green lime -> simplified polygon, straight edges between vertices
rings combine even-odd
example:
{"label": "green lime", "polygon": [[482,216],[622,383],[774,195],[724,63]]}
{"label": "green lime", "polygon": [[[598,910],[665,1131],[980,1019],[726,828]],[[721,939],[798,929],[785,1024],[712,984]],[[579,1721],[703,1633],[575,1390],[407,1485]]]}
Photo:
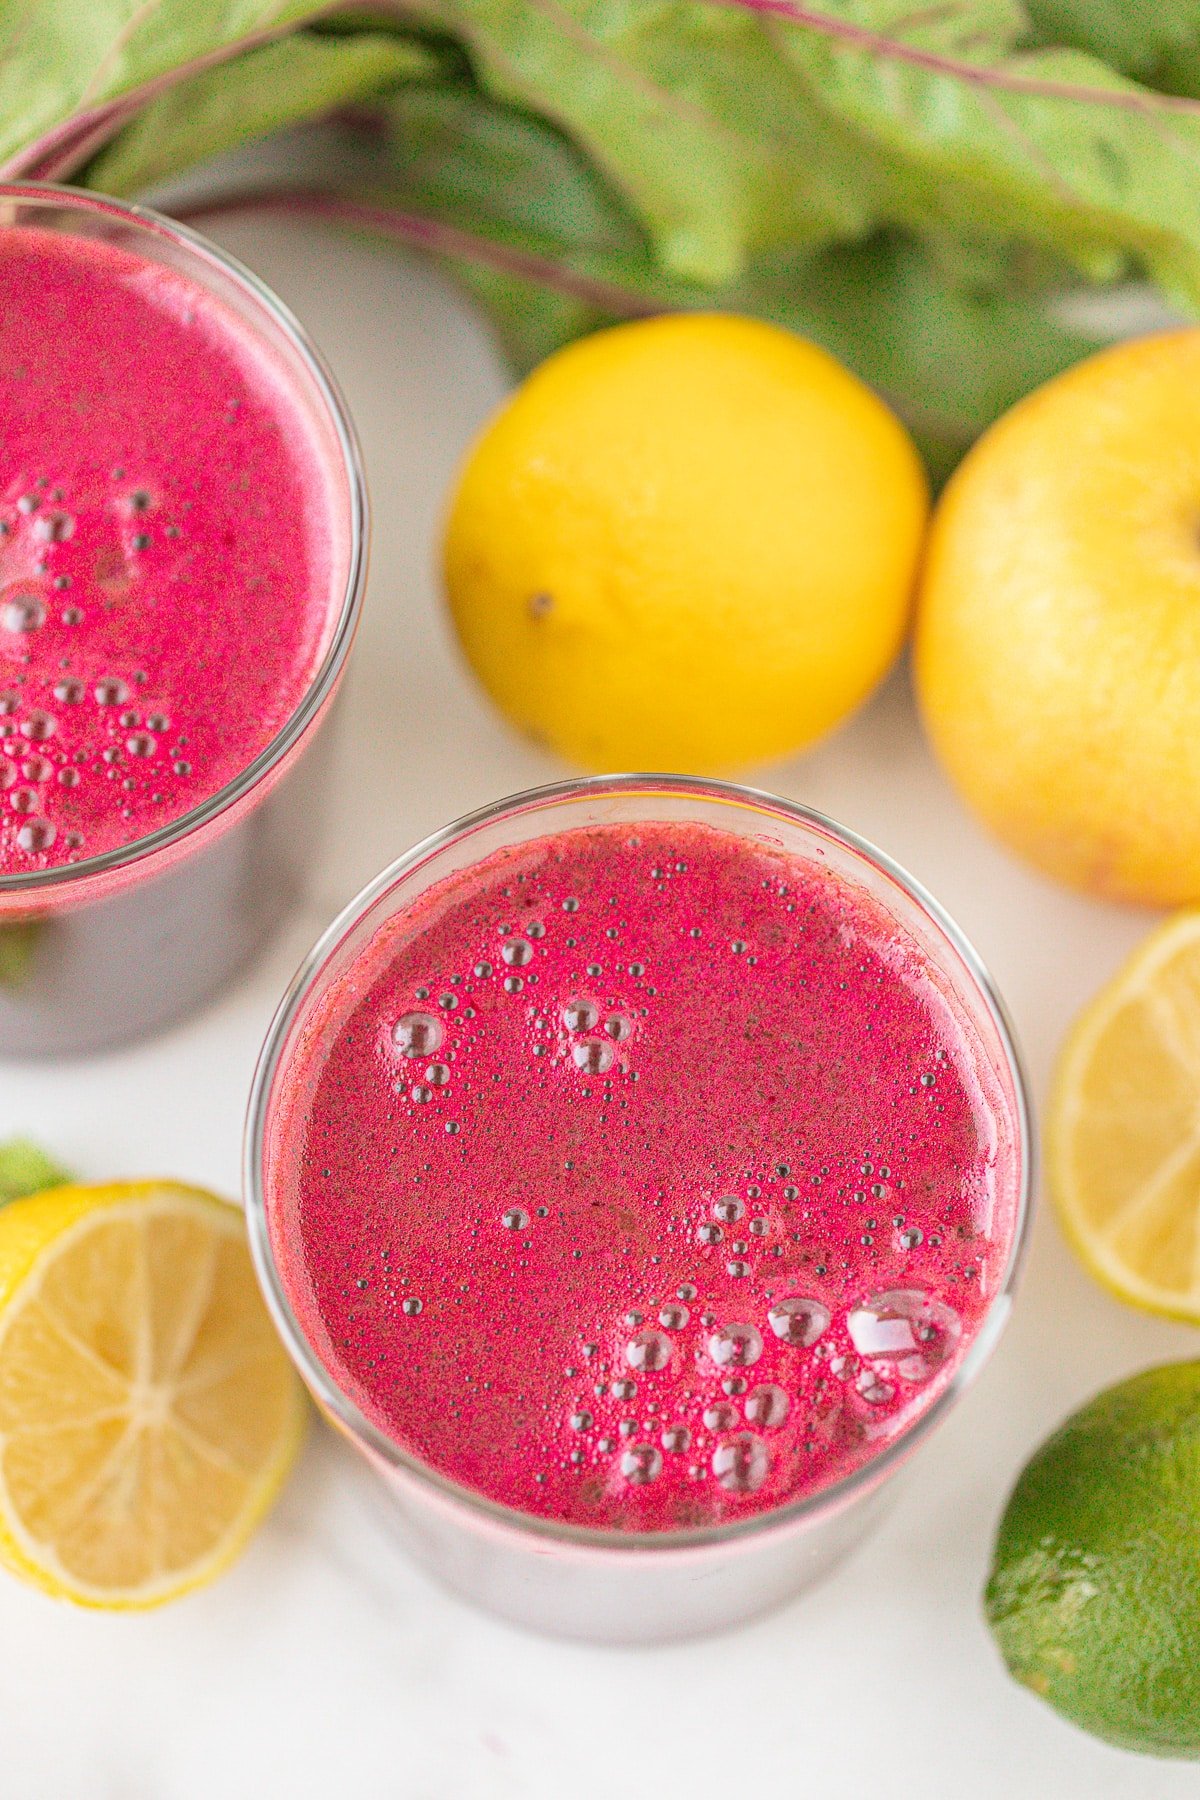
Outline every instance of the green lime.
{"label": "green lime", "polygon": [[1034,1455],[1017,1482],[999,1529],[984,1603],[992,1629],[1011,1673],[1080,1727],[1117,1746],[1154,1755],[1200,1758],[1200,1360],[1153,1369],[1102,1392],[1067,1421]]}

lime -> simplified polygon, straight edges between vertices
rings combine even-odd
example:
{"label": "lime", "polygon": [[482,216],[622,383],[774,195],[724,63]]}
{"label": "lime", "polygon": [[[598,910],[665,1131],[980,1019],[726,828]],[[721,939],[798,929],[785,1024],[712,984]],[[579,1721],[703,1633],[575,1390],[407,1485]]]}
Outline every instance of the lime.
{"label": "lime", "polygon": [[999,1529],[984,1603],[992,1629],[1011,1673],[1076,1725],[1118,1747],[1161,1756],[1200,1759],[1200,1360],[1153,1369],[1104,1391],[1071,1417],[1034,1455],[1016,1484]]}

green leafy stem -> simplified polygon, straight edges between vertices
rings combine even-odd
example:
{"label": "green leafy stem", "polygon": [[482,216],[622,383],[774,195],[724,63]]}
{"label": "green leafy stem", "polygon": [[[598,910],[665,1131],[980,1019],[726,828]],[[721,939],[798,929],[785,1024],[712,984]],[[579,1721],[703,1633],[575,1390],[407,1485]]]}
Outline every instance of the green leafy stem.
{"label": "green leafy stem", "polygon": [[288,207],[442,255],[485,305],[518,369],[596,325],[669,307],[732,306],[814,335],[884,393],[913,427],[938,476],[1011,401],[1094,346],[1094,338],[1063,323],[1062,293],[1148,275],[1175,309],[1200,315],[1200,8],[1191,0],[1162,0],[1130,17],[1076,0],[830,1],[817,8],[783,0],[437,0],[346,9],[297,0],[62,0],[0,0],[0,174],[58,180],[70,177],[119,195],[156,194],[196,163],[307,120],[335,118],[349,158],[327,191],[285,189],[236,201]]}
{"label": "green leafy stem", "polygon": [[[971,86],[1001,92],[1138,113],[1151,117],[1173,112],[1200,117],[1200,101],[1191,96],[1052,79],[1026,74],[1009,66],[990,66],[929,50],[898,37],[785,0],[708,0],[709,4],[724,5],[786,20],[798,27],[827,36],[847,48],[874,57],[906,63],[915,68]],[[916,21],[929,17],[929,10],[916,10],[909,16]],[[941,10],[951,13],[962,10],[952,5]]]}

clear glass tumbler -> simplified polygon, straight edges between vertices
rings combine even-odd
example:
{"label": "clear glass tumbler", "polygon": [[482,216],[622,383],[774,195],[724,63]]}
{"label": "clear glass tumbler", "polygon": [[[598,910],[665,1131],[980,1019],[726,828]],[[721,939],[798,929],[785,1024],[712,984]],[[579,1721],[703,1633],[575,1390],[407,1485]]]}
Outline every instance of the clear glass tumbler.
{"label": "clear glass tumbler", "polygon": [[[303,965],[278,1009],[257,1069],[246,1128],[245,1185],[251,1246],[266,1301],[290,1354],[324,1414],[383,1478],[394,1522],[411,1555],[451,1589],[509,1619],[547,1632],[596,1641],[637,1642],[672,1640],[725,1627],[777,1605],[820,1576],[861,1539],[883,1508],[888,1483],[970,1384],[995,1346],[1010,1310],[1029,1214],[1032,1147],[1024,1078],[1005,1011],[977,954],[937,903],[883,853],[816,812],[750,789],[709,781],[663,776],[620,776],[570,782],[528,792],[474,813],[417,846],[380,875],[334,922]],[[742,1521],[670,1533],[615,1533],[562,1524],[500,1506],[429,1468],[377,1429],[338,1386],[299,1324],[281,1275],[275,1223],[296,1172],[278,1125],[286,1095],[305,1077],[306,1028],[329,985],[352,965],[379,929],[440,880],[514,844],[576,828],[653,822],[700,822],[812,861],[873,897],[895,921],[898,936],[916,943],[996,1079],[1007,1117],[995,1121],[1009,1146],[1003,1202],[1012,1221],[1004,1278],[967,1352],[942,1391],[869,1461],[833,1486]]]}
{"label": "clear glass tumbler", "polygon": [[323,730],[355,634],[366,576],[369,513],[360,454],[348,410],[324,361],[283,303],[249,270],[195,233],[153,212],[80,191],[38,184],[0,184],[0,231],[49,230],[102,241],[181,274],[212,294],[259,338],[311,421],[326,478],[331,515],[340,521],[321,660],[294,711],[272,741],[226,786],[177,819],[123,847],[55,869],[0,872],[0,1057],[75,1053],[138,1037],[176,1019],[212,995],[265,943],[295,898],[300,874],[317,850],[329,733]]}

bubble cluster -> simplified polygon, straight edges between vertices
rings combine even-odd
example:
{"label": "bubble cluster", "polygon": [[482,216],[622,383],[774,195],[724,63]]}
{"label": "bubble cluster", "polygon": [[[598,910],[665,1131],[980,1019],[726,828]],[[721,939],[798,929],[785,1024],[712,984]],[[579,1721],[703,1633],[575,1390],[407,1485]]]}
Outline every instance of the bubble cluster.
{"label": "bubble cluster", "polygon": [[[979,1312],[986,1247],[967,1235],[980,1164],[930,1159],[948,1106],[956,1105],[954,1153],[974,1155],[979,1138],[952,1065],[939,1060],[912,984],[864,952],[865,929],[821,913],[821,887],[783,878],[767,853],[750,900],[741,861],[712,860],[707,839],[649,827],[614,860],[603,828],[573,837],[569,853],[519,846],[497,859],[489,883],[462,881],[455,897],[405,916],[374,984],[356,981],[355,1030],[307,1138],[330,1177],[309,1175],[310,1259],[332,1270],[322,1289],[324,1329],[393,1432],[439,1468],[520,1509],[602,1528],[666,1530],[743,1517],[841,1478],[891,1440],[941,1386]],[[420,1329],[396,1344],[387,1334],[387,1296],[409,1295],[411,1283],[423,1296]],[[344,1305],[330,1288],[344,1270],[371,1280]],[[888,1104],[854,1090],[872,1056]],[[375,1098],[344,1105],[348,1066]],[[878,1054],[865,1028],[881,995]],[[864,1028],[847,1037],[846,991]],[[705,903],[691,911],[690,884],[704,883]]]}
{"label": "bubble cluster", "polygon": [[[28,776],[40,787],[37,811],[17,822],[0,807],[0,873],[21,876],[120,850],[177,821],[246,771],[294,713],[323,651],[336,576],[329,566],[329,510],[342,502],[315,463],[323,453],[306,409],[212,301],[180,272],[158,271],[153,282],[132,281],[116,265],[125,252],[94,244],[84,267],[59,233],[24,233],[0,281],[0,394],[5,466],[0,489],[0,686],[10,698],[11,731],[47,748],[48,773]],[[197,333],[185,323],[184,292],[206,313],[208,328]],[[104,318],[105,330],[91,333],[86,322]]]}
{"label": "bubble cluster", "polygon": [[[113,820],[134,817],[134,803],[156,807],[168,801],[165,792],[144,790],[133,769],[155,763],[161,743],[139,710],[121,710],[139,682],[106,672],[89,678],[73,670],[81,658],[65,652],[60,630],[82,622],[79,608],[65,608],[61,620],[53,616],[45,593],[10,586],[0,591],[0,664],[15,655],[19,673],[14,686],[5,690],[0,737],[19,737],[44,752],[26,761],[24,776],[44,791],[39,800],[39,818],[13,830],[6,843],[23,857],[45,857],[57,844],[70,861],[86,841],[85,823],[93,829],[99,807],[102,849],[113,834]],[[68,514],[37,515],[54,528],[41,540],[48,545],[63,546],[76,534],[64,524]],[[0,582],[6,558],[21,551],[11,532],[0,536]],[[150,716],[163,731],[170,729],[167,714],[155,710]],[[103,775],[120,791],[120,804],[115,804],[112,790],[98,784]],[[88,813],[78,812],[74,798],[64,811],[65,795],[78,796]],[[5,837],[0,823],[0,867],[4,861]],[[70,577],[59,576],[52,585],[70,584]],[[35,641],[42,661],[33,656]]]}

